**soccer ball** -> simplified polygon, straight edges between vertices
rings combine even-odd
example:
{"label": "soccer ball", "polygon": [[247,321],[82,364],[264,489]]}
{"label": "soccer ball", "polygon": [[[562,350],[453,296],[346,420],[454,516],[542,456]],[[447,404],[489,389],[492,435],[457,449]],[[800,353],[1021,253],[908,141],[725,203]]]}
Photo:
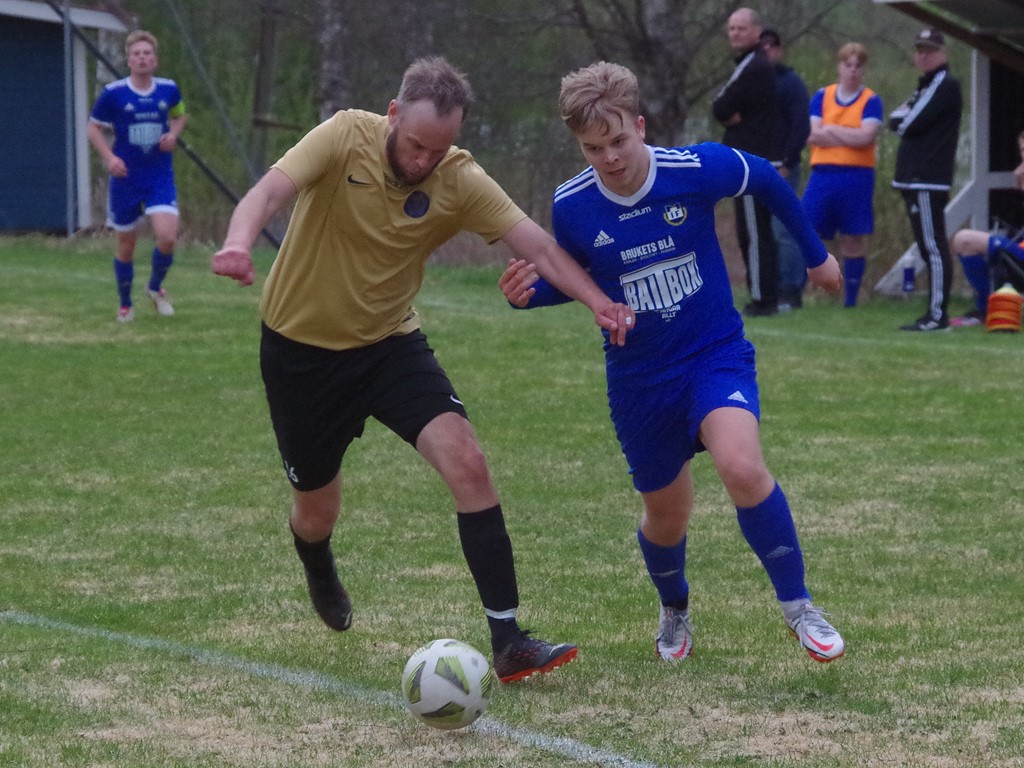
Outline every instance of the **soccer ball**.
{"label": "soccer ball", "polygon": [[437,639],[418,649],[407,661],[402,678],[402,691],[406,707],[416,718],[435,728],[446,730],[458,729],[469,725],[482,715],[488,706],[495,678],[489,663],[481,653],[469,645],[453,639]]}

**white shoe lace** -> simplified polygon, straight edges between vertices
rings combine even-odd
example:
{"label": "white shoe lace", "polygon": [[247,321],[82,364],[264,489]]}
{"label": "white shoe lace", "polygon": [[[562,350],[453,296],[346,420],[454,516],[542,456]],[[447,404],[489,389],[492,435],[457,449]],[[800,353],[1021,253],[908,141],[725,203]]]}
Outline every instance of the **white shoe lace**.
{"label": "white shoe lace", "polygon": [[657,639],[659,647],[663,647],[671,649],[680,648],[683,644],[684,638],[692,636],[692,628],[687,611],[679,611],[675,609],[665,609],[660,625]]}
{"label": "white shoe lace", "polygon": [[798,626],[803,629],[805,633],[813,630],[819,637],[826,638],[838,635],[837,630],[823,617],[827,614],[822,610],[810,604],[807,604],[793,622],[792,625],[795,630]]}

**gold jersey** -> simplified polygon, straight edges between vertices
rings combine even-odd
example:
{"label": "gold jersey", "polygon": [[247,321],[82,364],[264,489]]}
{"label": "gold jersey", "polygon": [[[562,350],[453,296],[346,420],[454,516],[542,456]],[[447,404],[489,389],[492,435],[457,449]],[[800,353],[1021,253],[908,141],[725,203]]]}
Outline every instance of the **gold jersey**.
{"label": "gold jersey", "polygon": [[299,192],[286,235],[267,279],[261,301],[261,314],[268,327],[293,340],[335,351],[366,346],[392,335],[408,333],[420,327],[420,319],[412,303],[422,283],[426,262],[434,250],[461,230],[473,231],[492,244],[527,216],[465,151],[453,146],[428,178],[413,187],[402,186],[394,178],[385,154],[387,117],[359,110],[341,111],[309,132],[273,166],[287,175]]}

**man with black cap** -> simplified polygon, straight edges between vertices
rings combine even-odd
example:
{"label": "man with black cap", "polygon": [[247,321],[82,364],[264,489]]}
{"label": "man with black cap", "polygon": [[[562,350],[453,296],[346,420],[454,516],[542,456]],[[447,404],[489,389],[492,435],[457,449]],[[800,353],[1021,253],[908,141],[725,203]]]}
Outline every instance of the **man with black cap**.
{"label": "man with black cap", "polygon": [[928,268],[929,297],[927,310],[920,318],[900,329],[910,331],[941,331],[949,326],[948,306],[952,277],[952,265],[946,230],[944,211],[950,196],[963,103],[960,82],[949,73],[944,36],[936,29],[924,29],[915,38],[914,64],[921,74],[916,90],[907,101],[890,114],[890,126],[900,137],[893,184],[903,195],[917,244]]}

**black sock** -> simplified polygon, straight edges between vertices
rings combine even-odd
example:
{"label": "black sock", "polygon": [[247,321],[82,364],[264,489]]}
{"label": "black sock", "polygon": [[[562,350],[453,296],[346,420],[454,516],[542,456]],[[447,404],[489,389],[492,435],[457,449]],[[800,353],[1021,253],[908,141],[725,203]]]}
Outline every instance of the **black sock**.
{"label": "black sock", "polygon": [[511,542],[507,533],[500,504],[477,513],[461,513],[457,515],[460,539],[465,558],[475,582],[487,616],[492,638],[492,646],[496,652],[504,647],[520,630],[515,618],[519,600]]}
{"label": "black sock", "polygon": [[507,646],[511,642],[522,635],[522,631],[518,625],[516,619],[498,619],[488,616],[487,619],[491,635],[491,639],[492,651],[496,654]]}
{"label": "black sock", "polygon": [[319,542],[309,542],[299,537],[292,528],[295,547],[296,551],[306,570],[314,577],[320,577],[328,575],[334,570],[335,566],[333,553],[330,545],[331,535]]}

